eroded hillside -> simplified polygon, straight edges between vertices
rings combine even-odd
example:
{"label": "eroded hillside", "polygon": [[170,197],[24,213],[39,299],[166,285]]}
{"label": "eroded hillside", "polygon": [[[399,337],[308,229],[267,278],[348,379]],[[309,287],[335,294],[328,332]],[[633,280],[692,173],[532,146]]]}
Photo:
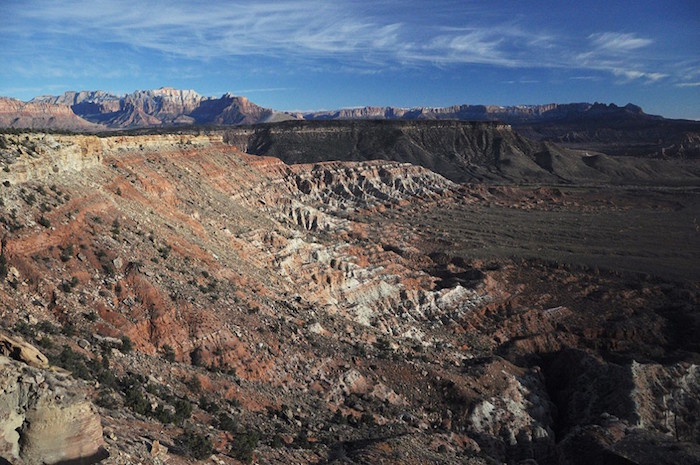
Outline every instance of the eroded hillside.
{"label": "eroded hillside", "polygon": [[[74,390],[92,399],[100,416],[108,463],[189,463],[214,455],[218,464],[258,461],[262,463],[514,463],[530,459],[542,464],[589,463],[602,460],[639,463],[691,463],[700,457],[698,370],[698,278],[697,191],[613,191],[460,185],[422,167],[387,161],[338,162],[286,165],[279,159],[246,154],[214,133],[103,137],[26,134],[2,136],[0,234],[3,238],[0,295],[3,331],[32,343],[76,378]],[[649,218],[640,248],[630,244],[625,231],[597,228],[611,213],[620,219]],[[15,444],[0,448],[11,463],[33,463],[19,429]],[[589,217],[577,232],[561,215]],[[530,217],[547,226],[547,234],[531,234]],[[592,251],[596,238],[612,241]]]}
{"label": "eroded hillside", "polygon": [[[554,144],[524,137],[509,125],[500,122],[446,121],[417,121],[290,121],[245,127],[230,128],[225,131],[225,141],[248,153],[277,157],[288,163],[303,163],[333,160],[350,161],[362,161],[379,159],[410,163],[425,167],[455,182],[484,182],[570,184],[638,185],[698,185],[700,181],[700,165],[694,160],[663,160],[621,156],[613,157],[595,149],[596,145],[578,144],[579,151]],[[628,152],[634,154],[634,147],[621,143],[620,147],[629,147]],[[695,137],[691,132],[687,137]]]}

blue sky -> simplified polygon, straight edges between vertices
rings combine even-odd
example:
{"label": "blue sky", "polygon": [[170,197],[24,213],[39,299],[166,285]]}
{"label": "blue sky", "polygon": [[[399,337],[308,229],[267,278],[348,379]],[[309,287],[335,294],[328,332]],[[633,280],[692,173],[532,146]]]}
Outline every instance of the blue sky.
{"label": "blue sky", "polygon": [[169,86],[215,96],[228,92],[246,96],[259,105],[285,110],[329,109],[369,105],[416,106],[445,106],[464,103],[510,105],[582,101],[640,105],[649,113],[700,120],[700,3],[695,0],[659,1],[560,1],[508,0],[358,1],[287,0],[250,2],[107,0],[22,1],[0,0],[0,94],[26,100],[40,94],[58,94],[68,90],[106,90],[118,93]]}

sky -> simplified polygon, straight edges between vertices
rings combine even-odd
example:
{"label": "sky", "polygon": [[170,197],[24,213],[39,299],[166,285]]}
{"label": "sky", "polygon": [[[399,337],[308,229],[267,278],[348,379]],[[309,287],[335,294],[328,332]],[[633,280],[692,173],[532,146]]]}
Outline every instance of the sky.
{"label": "sky", "polygon": [[700,3],[696,0],[599,0],[573,2],[558,0],[400,0],[374,1],[285,0],[273,1],[129,0],[0,0],[0,95],[28,100],[37,95],[60,94],[68,90],[105,90],[120,94],[166,86],[196,91],[205,96],[220,96],[227,92],[245,96],[260,105],[281,110],[318,110],[365,106],[436,107],[463,104],[519,105],[578,102],[635,103],[651,114],[700,120]]}

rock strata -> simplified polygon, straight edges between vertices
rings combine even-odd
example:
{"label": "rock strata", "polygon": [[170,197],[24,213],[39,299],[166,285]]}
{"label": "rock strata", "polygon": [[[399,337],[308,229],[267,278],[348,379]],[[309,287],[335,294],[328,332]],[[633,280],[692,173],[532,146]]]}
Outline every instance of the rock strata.
{"label": "rock strata", "polygon": [[84,387],[67,374],[31,366],[0,355],[0,456],[14,464],[32,465],[66,463],[71,462],[88,464],[98,462],[107,455],[104,451],[100,418],[91,402],[86,397]]}

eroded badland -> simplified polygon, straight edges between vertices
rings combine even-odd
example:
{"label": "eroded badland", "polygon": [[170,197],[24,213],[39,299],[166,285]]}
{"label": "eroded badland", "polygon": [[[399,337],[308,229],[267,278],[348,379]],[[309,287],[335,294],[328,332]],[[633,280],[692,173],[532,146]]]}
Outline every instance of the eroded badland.
{"label": "eroded badland", "polygon": [[[514,138],[507,149],[485,136],[473,143],[486,161],[434,159],[433,169],[390,161],[346,161],[286,165],[281,159],[245,153],[242,149],[278,150],[281,139],[263,141],[252,130],[104,136],[20,133],[0,135],[0,234],[3,238],[0,268],[1,351],[12,356],[0,363],[0,456],[12,463],[191,463],[198,459],[216,463],[470,463],[608,464],[695,463],[700,459],[699,301],[700,215],[697,169],[656,161],[625,162],[605,155],[535,147]],[[464,184],[460,172],[491,182]],[[328,136],[323,151],[346,142]],[[424,152],[405,150],[416,164]],[[428,144],[435,131],[417,138]],[[399,139],[394,133],[371,142]],[[628,175],[635,182],[616,182]]]}

